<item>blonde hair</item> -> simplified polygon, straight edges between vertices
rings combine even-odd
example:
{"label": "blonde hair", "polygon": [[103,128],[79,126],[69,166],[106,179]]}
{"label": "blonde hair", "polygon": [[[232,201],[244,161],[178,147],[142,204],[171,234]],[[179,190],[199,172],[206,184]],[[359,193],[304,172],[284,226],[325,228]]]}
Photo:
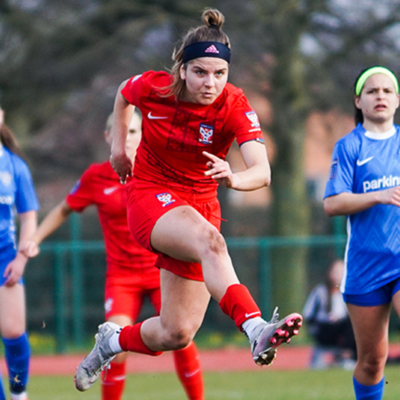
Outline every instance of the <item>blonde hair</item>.
{"label": "blonde hair", "polygon": [[222,27],[225,21],[225,17],[218,9],[208,8],[203,11],[202,20],[204,24],[195,28],[191,28],[182,39],[182,44],[173,50],[172,59],[174,60],[174,64],[171,70],[172,83],[168,86],[160,89],[160,96],[165,97],[174,96],[178,98],[181,96],[185,88],[185,81],[180,78],[180,70],[182,66],[186,67],[183,63],[183,49],[187,46],[194,43],[209,41],[219,42],[230,48],[230,42],[228,36],[222,31]]}
{"label": "blonde hair", "polygon": [[113,112],[111,112],[108,117],[106,121],[105,131],[108,132],[110,132],[113,124],[114,119],[114,115]]}
{"label": "blonde hair", "polygon": [[[106,121],[105,130],[106,132],[110,132],[112,128],[114,121],[114,114],[112,111],[108,116]],[[137,114],[141,122],[142,118],[142,114],[139,108],[137,107],[135,107],[134,113],[132,116],[132,118],[134,114]]]}

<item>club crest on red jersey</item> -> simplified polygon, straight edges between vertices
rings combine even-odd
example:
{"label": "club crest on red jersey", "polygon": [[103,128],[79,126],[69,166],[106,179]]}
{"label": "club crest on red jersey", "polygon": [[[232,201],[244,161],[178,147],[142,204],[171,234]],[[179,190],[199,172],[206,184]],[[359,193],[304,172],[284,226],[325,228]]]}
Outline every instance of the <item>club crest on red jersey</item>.
{"label": "club crest on red jersey", "polygon": [[113,299],[111,298],[109,298],[105,301],[104,306],[105,312],[108,313],[112,310]]}
{"label": "club crest on red jersey", "polygon": [[175,202],[175,199],[172,199],[172,195],[170,193],[166,192],[165,193],[157,194],[156,196],[158,200],[162,203],[163,203],[162,206],[163,207],[170,205],[171,203]]}
{"label": "club crest on red jersey", "polygon": [[200,134],[199,141],[200,143],[208,145],[208,144],[212,144],[213,140],[213,128],[214,127],[203,124],[200,124]]}
{"label": "club crest on red jersey", "polygon": [[256,115],[255,111],[249,111],[251,112],[246,112],[245,114],[250,121],[252,125],[253,128],[259,128],[260,126],[260,125],[257,114]]}

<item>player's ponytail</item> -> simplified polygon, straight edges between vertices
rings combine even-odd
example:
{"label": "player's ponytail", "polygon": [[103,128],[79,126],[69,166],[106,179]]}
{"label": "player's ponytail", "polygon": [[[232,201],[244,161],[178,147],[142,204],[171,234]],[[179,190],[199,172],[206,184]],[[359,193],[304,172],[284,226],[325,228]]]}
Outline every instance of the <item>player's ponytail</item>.
{"label": "player's ponytail", "polygon": [[13,153],[21,157],[21,158],[25,159],[25,157],[22,152],[18,145],[17,141],[15,137],[11,131],[4,122],[0,128],[0,140],[3,146],[5,147]]}

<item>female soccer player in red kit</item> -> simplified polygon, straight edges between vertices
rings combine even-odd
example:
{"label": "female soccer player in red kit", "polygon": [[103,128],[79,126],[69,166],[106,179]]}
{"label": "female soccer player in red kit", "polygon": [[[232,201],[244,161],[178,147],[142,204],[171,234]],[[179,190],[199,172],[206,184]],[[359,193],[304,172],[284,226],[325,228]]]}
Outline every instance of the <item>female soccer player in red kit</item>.
{"label": "female soccer player in red kit", "polygon": [[[129,351],[157,355],[163,351],[184,348],[193,338],[202,323],[211,295],[219,304],[221,308],[249,338],[254,361],[260,365],[269,365],[274,360],[278,346],[297,334],[303,319],[297,312],[279,321],[275,311],[270,323],[261,318],[261,312],[246,287],[238,281],[224,240],[220,233],[220,209],[216,194],[218,184],[244,192],[270,185],[270,169],[258,119],[241,90],[227,83],[230,58],[230,42],[222,28],[224,17],[218,10],[208,9],[203,14],[204,25],[188,31],[181,46],[173,55],[175,63],[171,73],[150,71],[133,77],[122,83],[115,99],[111,164],[123,183],[128,182],[128,222],[134,238],[144,247],[158,255],[157,265],[160,269],[162,304],[160,316],[147,319],[142,323],[122,328],[108,322],[99,326],[95,347],[79,366],[76,373],[75,383],[78,390],[86,390],[95,382],[99,370],[105,368],[115,355],[122,351]],[[142,139],[137,152],[133,174],[131,160],[127,157],[124,147],[127,129],[134,107],[138,107],[143,114]],[[246,168],[243,172],[233,173],[225,157],[234,139],[238,142]]]}
{"label": "female soccer player in red kit", "polygon": [[[46,217],[22,250],[29,256],[35,256],[39,251],[38,245],[62,224],[72,212],[81,212],[90,205],[96,205],[104,236],[107,260],[107,266],[105,290],[105,319],[121,326],[129,325],[136,321],[145,297],[148,296],[158,314],[161,307],[160,272],[155,266],[156,256],[136,243],[129,232],[126,213],[126,187],[122,185],[108,161],[100,164],[93,164],[86,170],[77,184],[65,200],[53,209]],[[187,347],[173,352],[175,366],[179,377],[190,400],[204,400],[204,389],[200,363],[196,347],[192,341]],[[113,360],[106,374],[102,373],[102,400],[120,400],[124,389],[127,353],[121,353]],[[141,116],[135,112],[130,123],[125,148],[127,153],[133,161],[141,136]],[[108,118],[105,134],[106,141],[111,144],[112,138],[110,134],[112,115]]]}

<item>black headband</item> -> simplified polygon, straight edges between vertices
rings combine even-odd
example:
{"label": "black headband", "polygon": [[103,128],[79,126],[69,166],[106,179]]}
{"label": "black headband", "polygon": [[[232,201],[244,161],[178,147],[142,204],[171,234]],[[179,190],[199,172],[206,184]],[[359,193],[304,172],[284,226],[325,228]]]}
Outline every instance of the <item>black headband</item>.
{"label": "black headband", "polygon": [[220,58],[230,63],[231,51],[227,46],[220,42],[207,41],[205,42],[199,42],[193,43],[187,46],[183,50],[183,63],[186,63],[194,59],[202,57],[211,57]]}

